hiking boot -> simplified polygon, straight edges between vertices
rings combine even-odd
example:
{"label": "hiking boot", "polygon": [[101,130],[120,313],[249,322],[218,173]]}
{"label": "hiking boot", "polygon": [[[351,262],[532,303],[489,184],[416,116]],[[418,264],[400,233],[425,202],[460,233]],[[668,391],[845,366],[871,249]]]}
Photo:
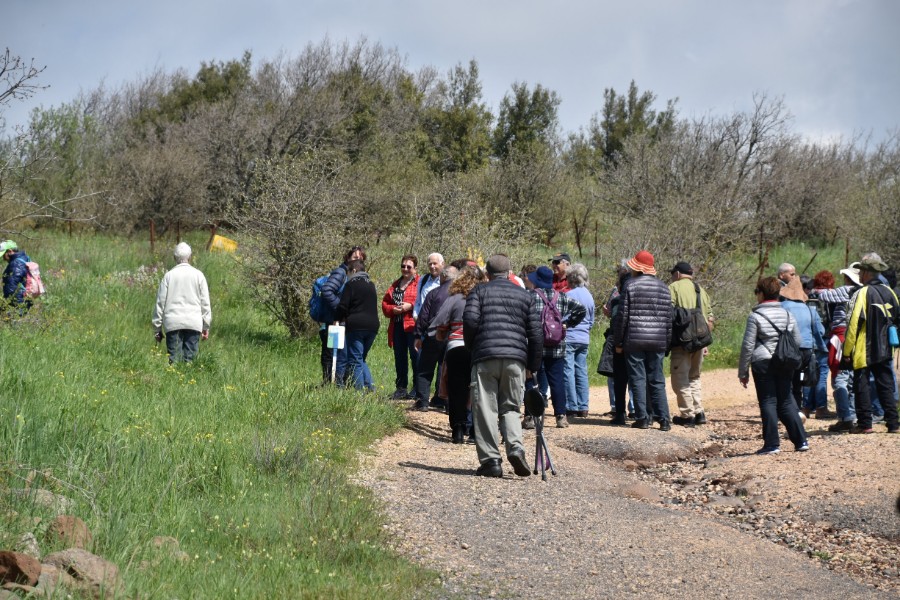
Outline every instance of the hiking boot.
{"label": "hiking boot", "polygon": [[610,423],[612,425],[616,425],[623,426],[627,424],[625,414],[619,414],[614,416]]}
{"label": "hiking boot", "polygon": [[424,412],[429,412],[429,405],[425,402],[418,401],[407,410],[413,411]]}
{"label": "hiking boot", "polygon": [[757,455],[765,455],[776,454],[780,452],[780,448],[776,446],[765,446],[756,452]]}
{"label": "hiking boot", "polygon": [[671,424],[669,420],[663,419],[659,421],[660,427],[660,431],[670,431],[671,429]]}
{"label": "hiking boot", "polygon": [[839,432],[843,433],[850,432],[853,427],[853,421],[839,421],[826,428],[831,432]]}
{"label": "hiking boot", "polygon": [[695,424],[695,417],[684,417],[677,415],[672,418],[672,423],[682,426],[689,427],[693,427]]}
{"label": "hiking boot", "polygon": [[507,453],[507,458],[517,476],[526,477],[531,474],[531,470],[527,463],[524,450],[522,449],[517,449],[508,454]]}
{"label": "hiking boot", "polygon": [[566,415],[556,415],[556,428],[567,428],[569,425]]}
{"label": "hiking boot", "polygon": [[694,424],[697,425],[702,425],[707,424],[707,419],[705,415],[705,412],[701,411],[702,412],[697,413],[694,418]]}
{"label": "hiking boot", "polygon": [[650,429],[650,423],[648,419],[644,418],[645,419],[639,419],[634,421],[631,426],[632,428],[643,429]]}
{"label": "hiking boot", "polygon": [[535,428],[534,419],[531,415],[527,415],[523,418],[522,427],[523,430],[531,430]]}
{"label": "hiking boot", "polygon": [[466,425],[454,425],[452,429],[452,440],[451,440],[453,444],[461,444],[465,442],[465,437]]}
{"label": "hiking boot", "polygon": [[398,389],[392,394],[391,399],[394,400],[404,400],[408,399],[408,393],[406,389]]}
{"label": "hiking boot", "polygon": [[822,408],[817,408],[815,411],[815,417],[818,421],[818,419],[830,419],[834,418],[838,415],[824,407]]}
{"label": "hiking boot", "polygon": [[431,399],[430,405],[432,409],[440,411],[444,411],[447,407],[447,403],[444,399],[435,397]]}
{"label": "hiking boot", "polygon": [[503,476],[503,472],[500,459],[488,459],[478,467],[475,474],[477,476],[501,478]]}

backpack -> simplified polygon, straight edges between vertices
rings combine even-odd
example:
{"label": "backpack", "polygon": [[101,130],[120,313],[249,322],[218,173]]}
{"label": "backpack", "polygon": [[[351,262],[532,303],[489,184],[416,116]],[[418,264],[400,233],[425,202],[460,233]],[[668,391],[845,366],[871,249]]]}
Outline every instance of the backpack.
{"label": "backpack", "polygon": [[710,345],[713,340],[707,319],[703,316],[701,298],[699,286],[694,282],[694,287],[697,294],[697,308],[688,309],[675,306],[673,322],[672,346],[683,347],[687,352],[692,353]]}
{"label": "backpack", "polygon": [[831,328],[832,315],[828,305],[814,293],[810,293],[808,297],[806,304],[817,312],[824,327],[826,332],[830,332]]}
{"label": "backpack", "polygon": [[760,311],[753,311],[770,323],[774,329],[778,332],[778,339],[771,360],[772,366],[780,369],[793,371],[799,368],[802,362],[802,354],[794,336],[788,332],[787,327],[783,330],[778,329],[773,322]]}
{"label": "backpack", "polygon": [[[334,312],[330,305],[322,296],[322,290],[326,282],[329,280],[330,274],[325,274],[316,279],[312,285],[311,296],[308,305],[308,312],[311,319],[320,323],[333,323],[336,319]],[[339,296],[346,283],[346,275],[345,279],[338,291]]]}
{"label": "backpack", "polygon": [[554,291],[552,296],[549,300],[542,289],[535,289],[536,293],[543,299],[543,307],[541,313],[541,318],[544,336],[544,347],[555,347],[560,345],[564,340],[566,335],[561,316],[556,304],[559,292]]}
{"label": "backpack", "polygon": [[25,262],[27,268],[24,294],[24,298],[29,299],[35,299],[45,294],[46,290],[41,278],[40,269],[38,263],[34,262]]}

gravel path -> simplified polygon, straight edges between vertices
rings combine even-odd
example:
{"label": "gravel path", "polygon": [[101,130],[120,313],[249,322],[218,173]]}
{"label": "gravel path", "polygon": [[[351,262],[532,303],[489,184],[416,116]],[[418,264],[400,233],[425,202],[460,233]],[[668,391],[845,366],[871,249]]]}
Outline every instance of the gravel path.
{"label": "gravel path", "polygon": [[[792,595],[827,598],[894,597],[897,593],[897,530],[853,531],[857,552],[846,551],[853,560],[828,564],[810,549],[821,541],[806,535],[814,529],[821,538],[846,536],[842,515],[879,513],[886,527],[896,527],[896,514],[877,510],[881,497],[891,499],[896,492],[900,439],[896,436],[823,436],[806,455],[787,452],[775,457],[747,457],[758,445],[758,423],[753,423],[753,395],[738,386],[733,370],[704,374],[709,427],[675,428],[669,433],[607,426],[602,414],[608,405],[605,388],[592,390],[591,416],[564,430],[547,428],[547,439],[560,474],[543,483],[539,477],[517,478],[504,461],[507,474],[502,480],[473,477],[477,462],[473,445],[450,445],[446,414],[411,412],[408,428],[380,442],[364,460],[359,479],[383,500],[399,551],[441,574],[440,588],[422,593],[424,597],[471,598],[591,598],[629,595],[764,598]],[[857,493],[856,484],[841,473],[819,473],[826,439],[833,439],[840,455],[853,451],[846,446],[861,437],[889,462],[876,465],[884,470],[883,495]],[[845,492],[854,502],[814,502],[818,488],[806,485],[812,474],[820,475],[824,486]],[[867,563],[861,559],[873,543],[873,554],[889,553],[887,562]],[[525,432],[529,461],[533,460],[533,433]],[[851,508],[859,498],[872,500],[859,512]],[[790,475],[804,469],[803,477]]]}

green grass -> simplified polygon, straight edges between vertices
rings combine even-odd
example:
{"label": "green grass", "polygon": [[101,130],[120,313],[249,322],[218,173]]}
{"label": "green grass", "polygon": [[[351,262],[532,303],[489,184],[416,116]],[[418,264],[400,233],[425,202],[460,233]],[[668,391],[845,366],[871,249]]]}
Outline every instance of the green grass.
{"label": "green grass", "polygon": [[[149,321],[158,280],[172,263],[167,242],[164,254],[151,255],[146,242],[90,236],[75,239],[42,235],[42,239],[21,244],[40,265],[50,294],[25,320],[0,324],[0,490],[22,488],[30,472],[36,486],[64,495],[77,503],[72,513],[86,520],[94,535],[94,551],[121,566],[129,597],[158,598],[285,597],[406,598],[434,581],[434,576],[389,551],[378,504],[368,492],[349,481],[360,452],[375,440],[403,424],[403,413],[390,403],[350,391],[318,388],[318,339],[292,340],[263,313],[243,284],[235,257],[198,252],[194,262],[209,279],[213,306],[212,333],[194,364],[169,367],[162,345],[155,345]],[[25,531],[34,531],[46,553],[60,548],[42,540],[51,514],[31,501],[0,492],[0,547],[11,548]],[[187,563],[168,557],[152,568],[140,568],[141,562],[155,559],[148,542],[156,535],[174,536],[191,559]],[[376,379],[388,383],[393,365],[382,333],[371,353]],[[202,235],[188,241],[200,249],[205,241]],[[157,272],[143,273],[141,267],[157,265]]]}

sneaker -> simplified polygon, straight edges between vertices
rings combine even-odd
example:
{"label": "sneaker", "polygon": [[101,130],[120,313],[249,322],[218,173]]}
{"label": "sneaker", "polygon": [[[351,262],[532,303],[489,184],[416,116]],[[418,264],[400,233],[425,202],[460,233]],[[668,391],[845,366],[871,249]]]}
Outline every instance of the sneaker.
{"label": "sneaker", "polygon": [[527,430],[531,430],[535,428],[534,422],[534,418],[530,415],[526,415],[523,420],[522,425],[522,429]]}
{"label": "sneaker", "polygon": [[883,414],[881,415],[873,415],[872,420],[872,424],[876,424],[884,422],[884,416]]}
{"label": "sneaker", "polygon": [[834,418],[838,415],[824,407],[822,408],[817,408],[815,411],[815,417],[818,421],[818,419],[830,419]]}
{"label": "sneaker", "polygon": [[850,432],[854,425],[852,421],[838,421],[828,427],[828,431],[833,432]]}
{"label": "sneaker", "polygon": [[780,452],[780,448],[778,447],[765,446],[756,452],[757,455],[765,455],[776,454]]}
{"label": "sneaker", "polygon": [[672,423],[682,426],[689,427],[693,427],[695,424],[695,417],[684,417],[677,415],[672,417]]}
{"label": "sneaker", "polygon": [[810,450],[810,448],[807,442],[805,442],[799,446],[796,446],[795,449],[796,452],[806,452]]}
{"label": "sneaker", "polygon": [[702,425],[707,424],[707,419],[705,415],[705,412],[701,411],[702,412],[697,413],[694,418],[694,424],[697,425]]}
{"label": "sneaker", "polygon": [[805,425],[807,418],[807,416],[804,411],[799,411],[799,413],[798,413],[801,423]]}
{"label": "sneaker", "polygon": [[406,389],[398,389],[392,394],[391,399],[394,400],[404,400],[408,399],[409,394]]}
{"label": "sneaker", "polygon": [[850,433],[855,434],[871,434],[875,431],[870,427],[866,428],[858,426],[854,426],[850,431]]}
{"label": "sneaker", "polygon": [[422,412],[428,412],[429,408],[428,404],[418,401],[407,410]]}
{"label": "sneaker", "polygon": [[556,428],[567,428],[569,425],[566,415],[556,415]]}
{"label": "sneaker", "polygon": [[649,420],[645,418],[646,419],[639,419],[634,421],[631,426],[632,428],[643,429],[650,429],[650,424]]}
{"label": "sneaker", "polygon": [[671,424],[669,420],[664,419],[659,421],[660,427],[660,431],[664,431],[664,432],[672,430],[671,429]]}

